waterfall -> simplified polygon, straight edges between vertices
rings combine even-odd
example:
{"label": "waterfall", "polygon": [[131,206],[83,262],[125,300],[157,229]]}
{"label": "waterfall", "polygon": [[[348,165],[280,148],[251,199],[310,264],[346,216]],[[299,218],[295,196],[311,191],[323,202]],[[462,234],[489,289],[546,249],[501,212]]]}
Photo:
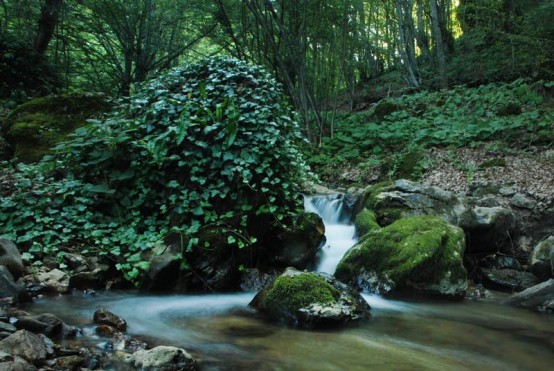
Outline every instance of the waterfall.
{"label": "waterfall", "polygon": [[355,228],[349,221],[349,215],[345,212],[342,194],[337,195],[321,196],[305,196],[304,201],[305,210],[311,212],[317,213],[322,219],[325,226],[326,243],[321,250],[316,271],[334,274],[337,266],[343,256],[356,242],[355,233]]}

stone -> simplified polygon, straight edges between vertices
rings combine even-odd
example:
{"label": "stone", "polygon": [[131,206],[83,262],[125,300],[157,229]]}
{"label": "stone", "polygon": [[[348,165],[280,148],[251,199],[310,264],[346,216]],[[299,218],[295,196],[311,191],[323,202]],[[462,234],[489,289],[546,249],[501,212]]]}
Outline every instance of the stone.
{"label": "stone", "polygon": [[514,195],[510,201],[511,205],[518,208],[531,210],[535,209],[537,205],[537,201],[534,200],[520,193],[518,193]]}
{"label": "stone", "polygon": [[16,280],[22,276],[24,271],[24,267],[21,256],[17,248],[13,242],[5,238],[0,237],[0,264],[6,267],[10,272],[14,278]]}
{"label": "stone", "polygon": [[501,252],[507,254],[513,254],[513,241],[517,236],[517,219],[514,213],[511,209],[499,206],[493,207],[489,207],[475,206],[459,225],[464,229],[468,238],[468,249],[469,253],[492,253]]}
{"label": "stone", "polygon": [[380,228],[379,224],[377,222],[375,214],[370,210],[364,209],[359,213],[357,214],[354,223],[357,236],[361,237],[370,232]]}
{"label": "stone", "polygon": [[14,301],[24,301],[27,296],[25,289],[21,284],[15,282],[13,277],[9,270],[4,266],[0,266],[0,298],[9,298]]}
{"label": "stone", "polygon": [[70,288],[74,288],[83,290],[90,289],[101,289],[106,287],[106,279],[108,268],[107,266],[100,265],[92,271],[82,271],[75,273],[71,274],[68,284]]}
{"label": "stone", "polygon": [[283,321],[289,325],[307,328],[311,328],[341,325],[348,322],[363,320],[369,316],[369,306],[358,292],[354,291],[344,284],[338,281],[331,276],[323,273],[319,274],[299,271],[293,268],[289,268],[280,276],[265,290],[259,292],[249,305],[273,321]]}
{"label": "stone", "polygon": [[0,332],[4,332],[13,333],[17,331],[17,328],[11,324],[9,323],[4,322],[0,322]]}
{"label": "stone", "polygon": [[184,349],[170,346],[159,346],[149,350],[140,350],[132,354],[127,360],[127,361],[135,367],[144,370],[197,370],[198,366],[194,358]]}
{"label": "stone", "polygon": [[372,286],[372,283],[363,283],[363,277],[372,272],[369,276],[384,276],[391,287],[391,293],[408,289],[427,295],[454,298],[463,298],[467,285],[467,272],[463,265],[462,260],[465,248],[465,241],[464,232],[458,227],[449,224],[437,217],[427,216],[421,216],[401,219],[387,226],[368,234],[345,254],[338,266],[335,275],[339,280],[359,287]]}
{"label": "stone", "polygon": [[67,293],[69,288],[69,281],[70,279],[68,274],[58,269],[53,269],[51,270],[44,270],[32,275],[25,276],[24,280],[27,284],[34,285],[38,287],[37,291],[41,292],[54,293]]}
{"label": "stone", "polygon": [[109,311],[105,309],[100,309],[94,312],[93,319],[94,323],[104,325],[108,325],[113,327],[121,331],[126,331],[127,327],[127,323],[124,319]]}
{"label": "stone", "polygon": [[80,331],[76,328],[66,324],[59,318],[53,314],[47,313],[42,314],[33,316],[29,315],[26,315],[14,317],[15,319],[14,324],[17,329],[24,329],[38,334],[39,333],[50,337],[59,338],[74,338]]}
{"label": "stone", "polygon": [[81,370],[84,365],[85,365],[85,361],[84,357],[77,355],[72,355],[66,356],[56,358],[50,366],[51,367],[56,370]]}
{"label": "stone", "polygon": [[536,285],[539,281],[536,276],[529,272],[525,272],[512,269],[485,269],[482,270],[484,274],[483,281],[486,287],[497,290],[512,292],[521,291]]}
{"label": "stone", "polygon": [[545,280],[549,278],[554,277],[554,236],[549,236],[548,238],[538,243],[533,249],[531,253],[528,258],[528,262],[529,270],[541,279]]}
{"label": "stone", "polygon": [[547,281],[543,282],[511,296],[502,302],[504,304],[519,306],[527,308],[536,308],[544,305],[548,306],[553,299],[554,301],[554,279],[550,279]]}
{"label": "stone", "polygon": [[250,269],[246,269],[242,272],[240,288],[245,291],[259,291],[267,288],[281,272],[275,270],[267,272],[263,272],[256,268],[252,268]]}
{"label": "stone", "polygon": [[15,357],[12,361],[0,362],[0,370],[13,371],[34,371],[38,369],[24,360],[18,357]]}
{"label": "stone", "polygon": [[40,337],[26,330],[19,330],[7,338],[0,341],[0,350],[22,358],[30,363],[37,365],[41,365],[45,361],[47,354],[46,348]]}

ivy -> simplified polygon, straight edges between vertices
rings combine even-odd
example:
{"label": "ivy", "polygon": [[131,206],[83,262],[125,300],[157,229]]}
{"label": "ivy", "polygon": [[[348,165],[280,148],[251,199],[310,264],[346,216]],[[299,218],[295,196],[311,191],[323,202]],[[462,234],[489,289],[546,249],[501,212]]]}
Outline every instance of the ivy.
{"label": "ivy", "polygon": [[286,223],[302,208],[298,193],[308,171],[297,145],[303,140],[294,115],[282,93],[281,86],[263,69],[236,60],[214,58],[170,72],[143,85],[104,120],[92,120],[73,134],[71,140],[54,148],[53,154],[37,165],[6,168],[15,178],[15,190],[0,200],[0,232],[27,247],[25,258],[38,261],[46,254],[53,254],[73,246],[79,246],[82,252],[109,256],[126,277],[136,283],[148,265],[147,254],[173,234],[180,236],[182,256],[196,245],[204,246],[201,236],[204,227],[217,228],[230,249],[254,245],[264,231],[253,228],[255,219]]}

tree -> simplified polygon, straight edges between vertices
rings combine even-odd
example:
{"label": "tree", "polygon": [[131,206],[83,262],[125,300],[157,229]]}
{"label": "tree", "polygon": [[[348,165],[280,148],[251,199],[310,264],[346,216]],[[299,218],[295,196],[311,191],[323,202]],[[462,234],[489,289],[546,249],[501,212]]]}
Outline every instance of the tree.
{"label": "tree", "polygon": [[44,55],[53,36],[56,27],[58,23],[59,18],[63,3],[63,0],[45,0],[39,17],[37,30],[34,43],[34,48],[39,54]]}

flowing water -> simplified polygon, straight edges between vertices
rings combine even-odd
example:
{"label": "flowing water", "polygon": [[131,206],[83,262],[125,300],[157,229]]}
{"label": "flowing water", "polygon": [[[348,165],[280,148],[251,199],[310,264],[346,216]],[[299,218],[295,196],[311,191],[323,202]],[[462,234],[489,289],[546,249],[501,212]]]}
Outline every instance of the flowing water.
{"label": "flowing water", "polygon": [[[469,300],[457,303],[431,302],[419,303],[394,301],[368,295],[364,296],[372,307],[372,318],[367,322],[337,330],[321,331],[296,330],[267,323],[256,316],[247,306],[255,293],[158,296],[111,292],[104,292],[91,297],[78,294],[37,300],[29,310],[55,313],[68,322],[85,328],[88,335],[83,338],[101,346],[103,339],[93,337],[91,320],[94,311],[102,306],[127,319],[129,335],[147,338],[150,344],[169,344],[189,349],[202,363],[204,369],[213,370],[479,370],[549,370],[554,366],[554,317],[496,304],[501,297],[499,293],[486,300],[473,301]],[[326,222],[327,240],[318,270],[332,272],[340,257],[333,252],[336,246],[344,252],[355,242],[354,230],[338,212],[342,206],[336,198],[327,197],[323,200],[318,198],[306,199],[307,210],[317,210]]]}

